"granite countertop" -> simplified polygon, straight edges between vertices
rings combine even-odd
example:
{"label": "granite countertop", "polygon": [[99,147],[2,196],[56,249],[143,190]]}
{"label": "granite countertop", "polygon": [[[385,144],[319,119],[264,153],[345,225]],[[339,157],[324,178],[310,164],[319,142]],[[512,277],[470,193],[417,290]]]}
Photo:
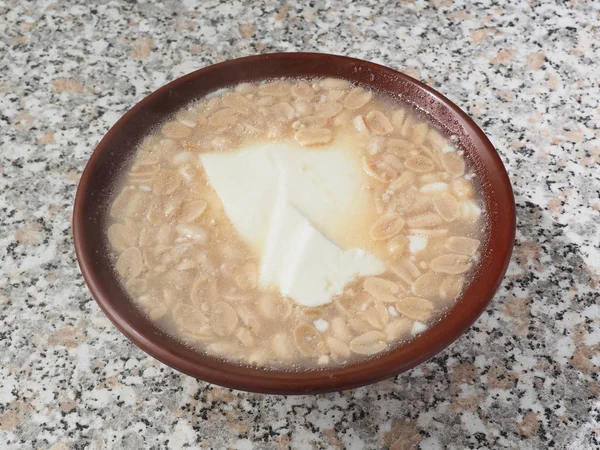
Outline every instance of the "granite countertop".
{"label": "granite countertop", "polygon": [[[600,10],[597,2],[465,1],[348,2],[333,0],[297,4],[272,1],[109,1],[89,2],[0,0],[0,448],[9,449],[289,448],[322,448],[463,449],[467,448],[572,449],[600,448],[600,309],[599,304],[600,242],[600,87]],[[78,179],[98,140],[129,107],[166,82],[214,62],[256,53],[295,50],[331,52],[365,59],[402,70],[441,91],[470,114],[489,135],[507,167],[515,190],[518,219],[516,246],[507,277],[492,304],[468,333],[429,362],[394,379],[348,392],[316,396],[282,397],[231,391],[184,376],[144,354],[115,329],[90,296],[76,264],[71,233],[71,212]]]}

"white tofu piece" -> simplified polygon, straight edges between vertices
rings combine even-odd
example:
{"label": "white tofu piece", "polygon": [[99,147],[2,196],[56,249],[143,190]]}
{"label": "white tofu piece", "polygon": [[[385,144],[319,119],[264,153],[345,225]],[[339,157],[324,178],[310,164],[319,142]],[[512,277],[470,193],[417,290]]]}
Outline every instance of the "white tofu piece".
{"label": "white tofu piece", "polygon": [[417,322],[414,323],[412,328],[411,331],[413,335],[417,335],[420,334],[428,329],[428,327],[426,324],[417,321]]}
{"label": "white tofu piece", "polygon": [[427,247],[428,243],[428,238],[425,236],[408,236],[409,242],[409,250],[411,254],[414,254],[419,252],[423,250]]}
{"label": "white tofu piece", "polygon": [[430,183],[422,186],[419,190],[424,193],[431,193],[446,192],[448,189],[448,184],[443,182],[433,182],[435,183]]}
{"label": "white tofu piece", "polygon": [[202,154],[200,158],[211,184],[222,203],[226,213],[240,235],[260,256],[259,284],[264,288],[278,287],[283,295],[290,297],[298,304],[306,306],[317,306],[330,303],[333,296],[342,293],[345,286],[356,277],[379,274],[387,269],[379,259],[358,248],[346,244],[349,231],[363,220],[370,225],[372,215],[370,195],[361,188],[367,180],[358,160],[338,142],[318,149],[305,149],[292,143],[271,143],[253,146],[236,152]]}

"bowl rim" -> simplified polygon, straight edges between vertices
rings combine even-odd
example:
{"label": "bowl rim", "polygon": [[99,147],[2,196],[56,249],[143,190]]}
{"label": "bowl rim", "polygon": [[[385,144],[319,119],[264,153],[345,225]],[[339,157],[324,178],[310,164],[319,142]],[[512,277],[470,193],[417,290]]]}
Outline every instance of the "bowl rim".
{"label": "bowl rim", "polygon": [[[504,277],[510,261],[516,229],[516,211],[512,187],[506,170],[492,143],[472,119],[456,105],[439,92],[406,74],[376,63],[339,55],[299,52],[261,54],[230,60],[207,66],[176,79],[156,90],[136,104],[113,125],[95,148],[80,178],[74,204],[72,227],[76,257],[85,281],[94,299],[113,324],[133,343],[154,358],[179,371],[199,379],[225,387],[254,392],[280,394],[301,394],[340,391],[373,383],[402,373],[428,360],[453,343],[470,328],[492,300]],[[192,81],[246,65],[259,64],[269,61],[289,62],[294,60],[323,62],[329,64],[352,64],[410,86],[422,94],[427,95],[440,106],[446,109],[474,142],[478,157],[483,157],[487,170],[494,176],[494,187],[500,200],[502,226],[499,230],[502,236],[493,243],[494,251],[493,271],[478,285],[476,298],[468,295],[473,286],[469,286],[461,299],[446,316],[415,339],[376,358],[350,365],[323,370],[303,371],[283,371],[259,369],[221,361],[215,358],[197,353],[193,359],[181,349],[160,342],[117,311],[116,302],[104,289],[105,279],[95,269],[95,258],[84,235],[85,223],[84,206],[89,195],[93,175],[100,163],[102,153],[108,151],[118,131],[124,127],[147,106]],[[458,308],[461,313],[453,315],[452,324],[446,319]]]}

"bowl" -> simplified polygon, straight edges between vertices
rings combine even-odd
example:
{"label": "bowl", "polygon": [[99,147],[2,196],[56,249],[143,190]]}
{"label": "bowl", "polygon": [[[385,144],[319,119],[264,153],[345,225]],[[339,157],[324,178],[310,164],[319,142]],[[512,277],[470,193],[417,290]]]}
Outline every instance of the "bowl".
{"label": "bowl", "polygon": [[[431,358],[465,333],[489,304],[504,277],[511,255],[515,232],[515,205],[510,181],[503,165],[493,146],[483,132],[461,109],[435,90],[408,76],[392,69],[362,60],[326,54],[300,53],[282,53],[258,55],[227,61],[204,68],[182,77],[153,92],[127,112],[106,134],[94,151],[81,177],[74,205],[73,230],[75,249],[82,274],[95,300],[114,325],[136,345],[153,357],[179,371],[210,383],[246,391],[280,394],[301,394],[337,391],[358,387],[400,374]],[[103,230],[107,216],[112,182],[128,162],[140,140],[159,123],[192,100],[200,98],[212,91],[239,83],[277,77],[341,77],[402,98],[414,107],[429,115],[433,123],[446,133],[456,136],[480,182],[489,217],[486,251],[482,256],[481,265],[474,278],[454,307],[438,322],[413,340],[376,358],[347,366],[309,371],[286,371],[249,367],[227,362],[197,352],[160,330],[130,301],[111,264],[108,253],[108,242]]]}

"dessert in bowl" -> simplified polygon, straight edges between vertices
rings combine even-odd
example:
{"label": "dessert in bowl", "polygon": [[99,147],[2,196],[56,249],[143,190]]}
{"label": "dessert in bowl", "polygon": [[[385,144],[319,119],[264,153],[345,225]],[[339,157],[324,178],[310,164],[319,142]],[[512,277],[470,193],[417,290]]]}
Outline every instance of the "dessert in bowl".
{"label": "dessert in bowl", "polygon": [[514,203],[507,175],[493,147],[474,123],[456,106],[421,83],[388,68],[349,58],[317,54],[260,55],[214,65],[183,77],[151,94],[123,117],[99,144],[83,174],[75,204],[74,231],[78,258],[90,290],[108,317],[135,343],[156,358],[192,376],[229,387],[262,392],[285,393],[321,392],[355,387],[399,373],[433,356],[467,329],[490,301],[506,270],[514,237]]}

